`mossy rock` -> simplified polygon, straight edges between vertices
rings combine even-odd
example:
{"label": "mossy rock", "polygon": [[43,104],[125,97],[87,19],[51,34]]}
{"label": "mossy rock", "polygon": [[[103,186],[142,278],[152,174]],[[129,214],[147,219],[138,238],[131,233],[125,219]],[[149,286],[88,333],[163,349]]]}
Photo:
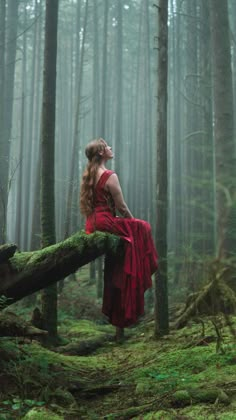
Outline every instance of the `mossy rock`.
{"label": "mossy rock", "polygon": [[[156,412],[151,412],[147,414],[142,417],[143,420],[172,420],[176,419],[176,414],[178,413],[172,413],[166,410],[160,410]],[[135,417],[136,420],[140,419],[140,415],[139,417]]]}
{"label": "mossy rock", "polygon": [[[215,406],[214,406],[207,404],[194,404],[196,405],[191,405],[178,410],[178,415],[181,417],[193,420],[197,419],[198,420],[215,420],[216,418]],[[217,419],[224,420],[235,420],[235,411],[234,407],[229,406],[229,407],[225,412],[225,406],[221,405],[220,407],[218,404],[217,409]]]}
{"label": "mossy rock", "polygon": [[71,319],[63,323],[65,324],[60,328],[60,331],[65,333],[69,337],[78,338],[81,340],[86,340],[90,338],[94,339],[95,338],[99,338],[105,336],[107,332],[110,333],[108,332],[114,333],[114,328],[109,325],[105,326],[96,324],[96,323],[90,320],[80,319],[82,320],[71,320]]}
{"label": "mossy rock", "polygon": [[215,420],[215,414],[214,410],[212,414],[211,415],[212,410],[211,406],[206,404],[197,404],[193,405],[190,405],[178,410],[178,415],[183,418],[185,418],[193,420],[197,419],[198,420],[207,420],[205,419],[211,420]]}
{"label": "mossy rock", "polygon": [[199,389],[191,390],[190,393],[191,396],[195,402],[199,402],[214,403],[217,401],[221,403],[228,404],[230,403],[230,400],[227,394],[222,390],[218,388],[213,388],[209,389]]}
{"label": "mossy rock", "polygon": [[50,397],[50,401],[61,406],[66,407],[77,406],[76,400],[70,392],[66,390],[61,388],[57,388],[51,395]]}
{"label": "mossy rock", "polygon": [[172,403],[176,406],[180,406],[178,407],[185,406],[191,404],[191,399],[192,401],[190,394],[187,390],[177,390],[172,396]]}
{"label": "mossy rock", "polygon": [[24,420],[46,420],[44,419],[51,420],[64,420],[64,417],[60,416],[45,408],[33,408],[21,419]]}
{"label": "mossy rock", "polygon": [[151,384],[144,381],[142,382],[137,383],[135,390],[135,394],[138,395],[150,395],[151,389],[152,388]]}

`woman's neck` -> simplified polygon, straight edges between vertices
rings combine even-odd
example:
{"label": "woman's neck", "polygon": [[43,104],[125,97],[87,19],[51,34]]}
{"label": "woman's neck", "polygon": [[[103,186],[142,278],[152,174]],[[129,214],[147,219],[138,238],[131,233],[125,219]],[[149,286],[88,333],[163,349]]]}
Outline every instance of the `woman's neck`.
{"label": "woman's neck", "polygon": [[105,163],[106,162],[102,162],[99,166],[99,169],[106,170]]}

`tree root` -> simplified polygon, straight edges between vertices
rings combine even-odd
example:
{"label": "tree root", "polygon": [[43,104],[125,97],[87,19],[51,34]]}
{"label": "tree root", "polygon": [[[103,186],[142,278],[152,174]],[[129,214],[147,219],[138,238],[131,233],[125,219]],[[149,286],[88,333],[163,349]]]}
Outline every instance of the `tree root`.
{"label": "tree root", "polygon": [[199,292],[191,295],[190,296],[186,304],[184,311],[177,320],[174,326],[177,329],[184,327],[187,323],[191,317],[201,314],[205,314],[209,315],[216,314],[220,312],[227,313],[235,313],[236,307],[236,297],[232,289],[222,280],[216,280],[214,279],[206,286]]}

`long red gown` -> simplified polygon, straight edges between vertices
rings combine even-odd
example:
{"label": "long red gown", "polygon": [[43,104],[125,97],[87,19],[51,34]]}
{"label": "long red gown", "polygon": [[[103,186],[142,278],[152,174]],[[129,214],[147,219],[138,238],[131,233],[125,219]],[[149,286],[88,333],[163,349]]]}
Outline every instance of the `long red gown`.
{"label": "long red gown", "polygon": [[110,170],[106,170],[99,179],[95,189],[95,211],[86,219],[86,233],[91,233],[95,231],[100,231],[112,233],[122,237],[125,241],[125,251],[122,257],[107,256],[105,259],[104,276],[103,312],[109,319],[110,323],[121,328],[129,326],[136,322],[138,317],[144,313],[144,291],[152,286],[151,275],[157,270],[157,254],[152,237],[150,224],[145,221],[133,218],[124,218],[115,216],[114,203],[111,194],[104,189],[105,184],[109,177],[114,172]]}

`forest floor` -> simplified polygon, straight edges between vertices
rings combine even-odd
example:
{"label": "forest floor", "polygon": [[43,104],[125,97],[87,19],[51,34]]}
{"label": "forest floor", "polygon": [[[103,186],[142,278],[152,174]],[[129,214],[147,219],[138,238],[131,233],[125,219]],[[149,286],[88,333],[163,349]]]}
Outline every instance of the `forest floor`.
{"label": "forest floor", "polygon": [[[113,340],[114,328],[104,322],[103,317],[97,318],[97,305],[92,304],[91,288],[86,278],[79,284],[73,281],[67,283],[60,301],[59,332],[63,346],[52,349],[44,348],[38,341],[25,338],[0,338],[0,420],[26,419],[41,420],[56,420],[137,419],[141,420],[161,419],[166,420],[209,419],[236,420],[236,347],[234,339],[221,317],[203,318],[200,323],[192,321],[186,327],[179,330],[170,329],[170,334],[157,340],[153,338],[154,323],[151,315],[146,316],[134,327],[126,330],[126,340],[120,345]],[[26,308],[18,304],[11,307],[11,311],[15,311],[29,317]],[[92,311],[92,319],[78,319],[78,315],[88,318]],[[212,320],[218,325],[217,332]],[[232,321],[236,327],[236,316]]]}

